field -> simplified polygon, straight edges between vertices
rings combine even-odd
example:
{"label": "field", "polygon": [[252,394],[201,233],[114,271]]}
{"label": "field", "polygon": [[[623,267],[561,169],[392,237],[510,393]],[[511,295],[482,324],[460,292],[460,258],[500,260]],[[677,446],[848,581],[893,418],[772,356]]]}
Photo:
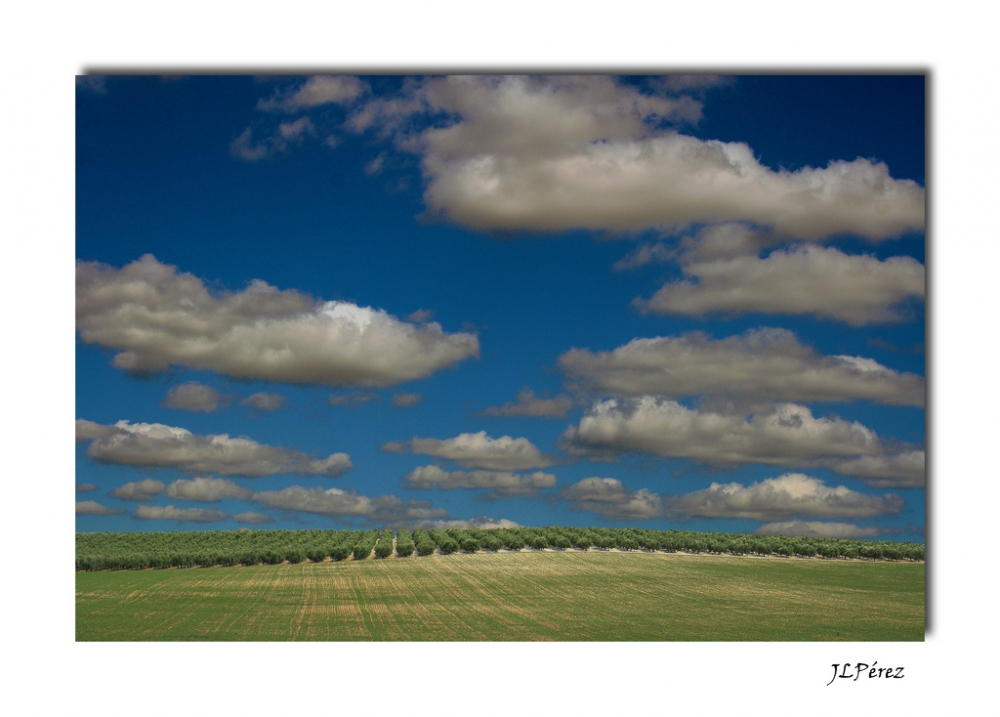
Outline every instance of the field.
{"label": "field", "polygon": [[399,559],[204,568],[78,572],[76,576],[76,640],[81,641],[527,641],[920,641],[924,639],[924,563],[912,563],[663,553],[574,551],[500,552]]}

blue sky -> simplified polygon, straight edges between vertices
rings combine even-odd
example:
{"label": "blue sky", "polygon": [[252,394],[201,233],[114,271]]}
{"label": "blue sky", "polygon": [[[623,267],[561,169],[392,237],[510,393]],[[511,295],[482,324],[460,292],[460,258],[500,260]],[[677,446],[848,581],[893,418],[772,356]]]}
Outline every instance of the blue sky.
{"label": "blue sky", "polygon": [[77,89],[77,530],[134,530],[469,525],[609,525],[923,540],[924,516],[924,76],[592,77],[81,77]]}

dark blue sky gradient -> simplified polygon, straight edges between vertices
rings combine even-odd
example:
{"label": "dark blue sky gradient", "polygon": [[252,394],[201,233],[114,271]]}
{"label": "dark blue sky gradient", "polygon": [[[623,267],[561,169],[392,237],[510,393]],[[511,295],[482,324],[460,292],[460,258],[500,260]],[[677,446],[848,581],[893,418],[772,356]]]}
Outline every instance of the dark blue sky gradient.
{"label": "dark blue sky gradient", "polygon": [[[700,490],[715,481],[748,483],[799,471],[861,493],[887,493],[825,468],[793,469],[756,465],[712,469],[689,461],[633,455],[613,464],[574,460],[558,450],[557,439],[567,427],[578,423],[585,406],[575,406],[565,419],[483,417],[475,412],[512,401],[522,387],[552,397],[564,390],[557,357],[574,347],[607,352],[638,337],[668,336],[700,329],[719,339],[763,326],[787,328],[820,353],[865,356],[898,371],[924,373],[924,305],[914,302],[907,323],[856,327],[821,317],[747,313],[734,318],[642,315],[629,305],[680,275],[675,265],[653,264],[618,273],[611,266],[635,248],[637,239],[578,231],[500,236],[426,218],[419,156],[398,151],[372,134],[354,135],[340,129],[341,144],[331,150],[315,138],[253,164],[231,156],[230,145],[249,125],[264,135],[275,117],[255,111],[258,101],[300,81],[243,77],[146,78],[108,78],[106,94],[77,90],[77,259],[120,267],[147,253],[222,290],[241,291],[253,278],[327,300],[343,299],[403,317],[426,308],[448,333],[476,329],[482,356],[393,388],[375,389],[378,399],[354,408],[327,405],[327,396],[348,390],[241,381],[177,366],[164,375],[138,380],[110,366],[115,351],[77,340],[77,417],[106,425],[122,419],[183,427],[197,434],[228,434],[320,455],[346,451],[356,467],[338,479],[281,475],[235,481],[259,491],[296,485],[355,490],[362,495],[427,500],[456,519],[505,518],[524,525],[618,525],[751,532],[761,521],[728,519],[652,520],[629,523],[575,510],[549,490],[540,497],[487,500],[470,490],[414,490],[400,485],[406,472],[434,461],[427,456],[383,453],[381,444],[420,436],[444,439],[484,429],[490,436],[522,436],[560,460],[548,469],[563,487],[589,476],[617,478],[629,489],[676,494]],[[886,162],[893,177],[925,182],[924,76],[823,76],[744,76],[696,95],[704,101],[703,120],[680,131],[705,139],[746,142],[763,165],[791,170],[862,157]],[[166,483],[186,475],[174,469],[146,470],[98,463],[87,457],[86,442],[77,446],[77,481],[97,484],[98,490],[77,495],[128,512],[114,516],[77,516],[78,531],[236,528],[235,522],[204,524],[138,520],[130,517],[136,505],[107,495],[118,485],[151,476]],[[885,440],[924,445],[924,409],[855,402],[809,404],[813,414],[859,421]],[[245,501],[188,504],[160,496],[152,504],[264,512],[277,520],[267,527],[344,527],[365,522],[267,510]],[[193,379],[233,397],[228,408],[200,414],[161,406],[168,389]],[[901,531],[884,537],[922,540],[924,490],[896,489],[907,505],[901,514],[848,522]],[[847,253],[924,258],[924,235],[917,233],[876,243],[850,236],[827,242]],[[289,403],[283,411],[256,414],[237,404],[258,390],[282,393]],[[400,392],[421,393],[424,401],[414,408],[393,408],[390,396]],[[317,125],[343,123],[344,111],[335,107],[310,113]],[[383,173],[369,177],[363,167],[385,151],[389,164]],[[377,93],[397,90],[400,78],[368,78]]]}

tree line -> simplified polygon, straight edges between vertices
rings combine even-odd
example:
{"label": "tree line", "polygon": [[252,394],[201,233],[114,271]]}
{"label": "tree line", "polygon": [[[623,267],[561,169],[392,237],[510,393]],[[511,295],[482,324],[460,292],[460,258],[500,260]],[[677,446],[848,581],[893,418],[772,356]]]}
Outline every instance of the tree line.
{"label": "tree line", "polygon": [[563,527],[552,526],[540,528],[398,530],[385,529],[353,530],[227,530],[153,533],[76,533],[76,569],[89,570],[229,566],[332,561],[375,559],[439,554],[490,552],[502,550],[606,550],[798,557],[833,559],[899,560],[924,561],[926,547],[921,543],[828,538],[773,536],[633,528]]}

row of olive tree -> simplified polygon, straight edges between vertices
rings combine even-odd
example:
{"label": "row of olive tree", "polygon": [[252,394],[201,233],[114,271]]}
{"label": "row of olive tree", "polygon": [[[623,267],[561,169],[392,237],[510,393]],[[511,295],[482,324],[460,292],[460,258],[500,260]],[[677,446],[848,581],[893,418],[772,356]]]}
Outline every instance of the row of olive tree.
{"label": "row of olive tree", "polygon": [[396,552],[399,557],[409,557],[414,553],[415,549],[414,543],[408,530],[403,529],[397,530],[396,545]]}
{"label": "row of olive tree", "polygon": [[[648,551],[815,557],[826,559],[925,560],[925,548],[923,543],[696,532],[692,531],[551,526],[542,528],[465,529],[400,531],[395,552],[401,556],[464,552],[531,549]],[[76,560],[77,570],[129,569],[273,564],[346,559],[353,554],[357,560],[368,558],[374,547],[377,558],[392,555],[392,530],[295,531],[273,530],[206,531],[162,533],[77,533]]]}
{"label": "row of olive tree", "polygon": [[363,560],[368,558],[371,554],[380,534],[378,530],[372,529],[365,532],[361,540],[354,546],[353,553],[354,560]]}
{"label": "row of olive tree", "polygon": [[377,542],[374,548],[375,557],[381,559],[386,558],[393,554],[394,550],[393,543],[393,531],[389,529],[384,529],[380,534]]}

